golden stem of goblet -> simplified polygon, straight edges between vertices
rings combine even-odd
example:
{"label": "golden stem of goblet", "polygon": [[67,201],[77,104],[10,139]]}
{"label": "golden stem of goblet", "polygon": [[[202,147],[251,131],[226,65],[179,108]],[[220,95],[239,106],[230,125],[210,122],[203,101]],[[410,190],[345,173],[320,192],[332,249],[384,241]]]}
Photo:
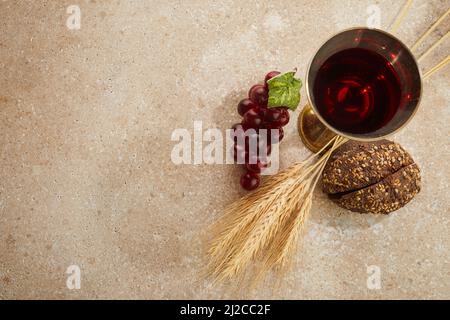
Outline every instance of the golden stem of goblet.
{"label": "golden stem of goblet", "polygon": [[305,146],[310,150],[315,153],[319,152],[330,140],[336,136],[336,134],[327,128],[320,120],[316,115],[313,110],[309,103],[308,103],[302,110],[299,116],[297,125],[299,134]]}

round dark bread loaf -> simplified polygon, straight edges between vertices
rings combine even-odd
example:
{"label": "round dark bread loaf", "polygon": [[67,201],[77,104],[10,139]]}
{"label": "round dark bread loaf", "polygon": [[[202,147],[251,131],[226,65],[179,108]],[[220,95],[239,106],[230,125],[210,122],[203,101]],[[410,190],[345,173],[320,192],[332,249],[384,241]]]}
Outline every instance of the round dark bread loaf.
{"label": "round dark bread loaf", "polygon": [[331,156],[325,167],[322,177],[322,187],[324,192],[341,207],[354,211],[364,213],[377,213],[385,214],[396,210],[402,207],[412,199],[420,190],[420,170],[411,157],[399,144],[386,140],[380,140],[372,143],[365,142],[349,141],[336,150]]}

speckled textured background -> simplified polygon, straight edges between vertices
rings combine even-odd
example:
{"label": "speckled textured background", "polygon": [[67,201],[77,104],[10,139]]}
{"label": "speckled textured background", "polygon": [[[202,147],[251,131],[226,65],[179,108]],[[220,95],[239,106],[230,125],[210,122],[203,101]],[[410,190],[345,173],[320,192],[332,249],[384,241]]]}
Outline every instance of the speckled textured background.
{"label": "speckled textured background", "polygon": [[[450,298],[450,148],[450,80],[448,67],[424,82],[424,95],[420,110],[409,126],[392,138],[408,149],[422,169],[423,190],[408,206],[388,216],[361,215],[338,208],[318,191],[295,269],[280,281],[280,288],[274,292],[270,281],[255,291],[231,292],[227,286],[215,287],[201,276],[205,229],[218,219],[224,206],[239,197],[238,179],[241,169],[231,165],[174,166],[169,158],[173,144],[169,137],[175,127],[193,129],[193,120],[202,120],[204,127],[228,128],[239,118],[234,108],[250,86],[272,69],[287,70],[297,67],[302,75],[308,61],[322,42],[340,29],[366,23],[368,5],[379,4],[382,25],[387,28],[404,1],[217,1],[195,0],[183,1],[23,1],[1,0],[0,8],[0,298],[288,298]],[[396,34],[411,45],[421,32],[450,7],[449,0],[436,1],[415,1],[407,20]],[[281,147],[281,166],[285,167],[309,154],[297,136],[295,122],[291,120]],[[81,290],[67,290],[65,269],[72,264],[80,265],[82,275]],[[82,11],[81,30],[68,30],[66,7],[77,3]],[[369,290],[366,284],[369,265],[380,266],[382,286],[380,290]],[[445,43],[421,65],[426,68],[449,53],[450,43]],[[447,30],[450,24],[446,21],[424,46],[429,45]]]}

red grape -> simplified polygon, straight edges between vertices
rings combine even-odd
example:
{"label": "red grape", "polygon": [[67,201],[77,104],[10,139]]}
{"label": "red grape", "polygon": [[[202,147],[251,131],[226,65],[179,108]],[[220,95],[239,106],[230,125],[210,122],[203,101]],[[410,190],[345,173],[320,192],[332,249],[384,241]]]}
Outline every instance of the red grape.
{"label": "red grape", "polygon": [[241,145],[237,143],[235,143],[233,147],[234,162],[238,162],[238,160],[240,164],[243,164],[248,161],[248,154],[246,150],[245,145]]}
{"label": "red grape", "polygon": [[266,153],[268,157],[271,153],[271,144],[267,144],[266,149]]}
{"label": "red grape", "polygon": [[249,138],[252,139],[257,139],[259,134],[259,128],[248,128],[245,130],[245,134],[246,142]]}
{"label": "red grape", "polygon": [[266,162],[262,162],[264,161],[257,160],[256,163],[247,163],[246,166],[247,170],[256,173],[261,173],[262,170],[268,167],[269,163],[268,161]]}
{"label": "red grape", "polygon": [[267,88],[268,83],[267,85],[267,81],[273,78],[274,77],[278,76],[281,73],[277,71],[272,71],[268,73],[265,77],[265,85]]}
{"label": "red grape", "polygon": [[233,125],[231,129],[233,130],[231,137],[232,137],[235,142],[238,141],[238,137],[242,137],[242,139],[244,138],[245,134],[245,129],[241,123],[237,123]]}
{"label": "red grape", "polygon": [[244,99],[240,101],[237,108],[239,115],[244,116],[247,111],[249,111],[249,110],[257,107],[257,105],[249,99]]}
{"label": "red grape", "polygon": [[[237,107],[237,111],[243,118],[241,123],[236,124],[232,126],[234,142],[234,159],[245,162],[245,166],[246,170],[240,178],[240,183],[243,188],[250,191],[256,189],[260,184],[260,174],[262,170],[270,165],[270,161],[268,157],[271,153],[272,143],[277,143],[283,139],[285,131],[281,128],[286,125],[290,120],[288,109],[284,107],[268,108],[268,86],[267,82],[281,73],[277,71],[271,71],[265,77],[264,84],[258,84],[251,87],[248,94],[248,98],[241,100]],[[264,131],[260,129],[267,129],[267,137],[262,136]],[[272,139],[271,135],[271,129],[277,130]]]}
{"label": "red grape", "polygon": [[250,149],[250,145],[246,145],[246,164],[255,164],[259,162],[265,163],[269,161],[269,157],[271,153],[271,145],[269,144],[259,142],[255,150],[253,146]]}
{"label": "red grape", "polygon": [[242,123],[245,128],[251,128],[256,129],[260,127],[263,123],[264,119],[264,113],[262,109],[260,108],[254,108],[249,110],[245,113],[244,118]]}
{"label": "red grape", "polygon": [[273,130],[278,130],[278,132],[275,132],[274,135],[273,140],[270,132],[269,135],[270,143],[273,144],[279,143],[283,138],[284,136],[284,131],[282,127],[278,128],[274,128]]}
{"label": "red grape", "polygon": [[267,106],[268,98],[268,90],[266,89],[264,85],[258,84],[252,87],[249,92],[249,97],[251,101],[262,107]]}
{"label": "red grape", "polygon": [[250,191],[255,189],[259,186],[260,182],[260,178],[259,174],[249,171],[247,171],[241,176],[240,181],[241,186],[246,190]]}
{"label": "red grape", "polygon": [[288,123],[290,118],[289,113],[287,108],[281,107],[278,107],[274,108],[269,108],[264,114],[265,126],[268,128],[278,128],[284,126]]}

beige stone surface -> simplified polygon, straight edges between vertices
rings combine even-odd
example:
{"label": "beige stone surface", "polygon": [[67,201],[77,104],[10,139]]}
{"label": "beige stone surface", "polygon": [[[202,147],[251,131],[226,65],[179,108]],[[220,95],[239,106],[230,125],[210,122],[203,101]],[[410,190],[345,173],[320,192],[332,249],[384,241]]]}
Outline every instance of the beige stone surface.
{"label": "beige stone surface", "polygon": [[[309,60],[322,41],[340,29],[366,23],[368,5],[377,4],[380,9],[382,25],[387,28],[404,1],[304,1],[239,1],[235,0],[137,1],[23,1],[1,0],[0,8],[0,298],[143,298],[147,299],[268,298],[281,299],[326,298],[450,298],[450,148],[450,80],[448,67],[424,82],[424,95],[420,110],[409,126],[393,138],[410,151],[423,172],[423,190],[409,205],[388,216],[361,215],[340,209],[317,190],[302,247],[295,258],[297,267],[282,279],[268,281],[255,291],[230,292],[230,285],[216,287],[201,277],[205,232],[220,216],[223,208],[242,194],[238,187],[239,167],[231,165],[174,165],[170,158],[172,148],[171,133],[176,128],[193,129],[193,120],[202,120],[204,128],[228,128],[239,119],[234,107],[250,87],[272,69],[287,70],[297,67],[302,75]],[[409,44],[450,6],[449,0],[436,1],[415,1],[406,22],[396,34]],[[309,154],[296,135],[295,121],[290,122],[281,149],[282,168]],[[81,266],[81,290],[67,290],[65,269],[72,264]],[[68,30],[66,7],[78,3],[82,12],[81,30]],[[381,271],[381,290],[367,289],[367,266],[378,265]],[[446,42],[422,63],[425,69],[448,54],[450,45]],[[450,23],[444,23],[425,46],[442,35]],[[274,282],[279,282],[279,290],[273,290]]]}

